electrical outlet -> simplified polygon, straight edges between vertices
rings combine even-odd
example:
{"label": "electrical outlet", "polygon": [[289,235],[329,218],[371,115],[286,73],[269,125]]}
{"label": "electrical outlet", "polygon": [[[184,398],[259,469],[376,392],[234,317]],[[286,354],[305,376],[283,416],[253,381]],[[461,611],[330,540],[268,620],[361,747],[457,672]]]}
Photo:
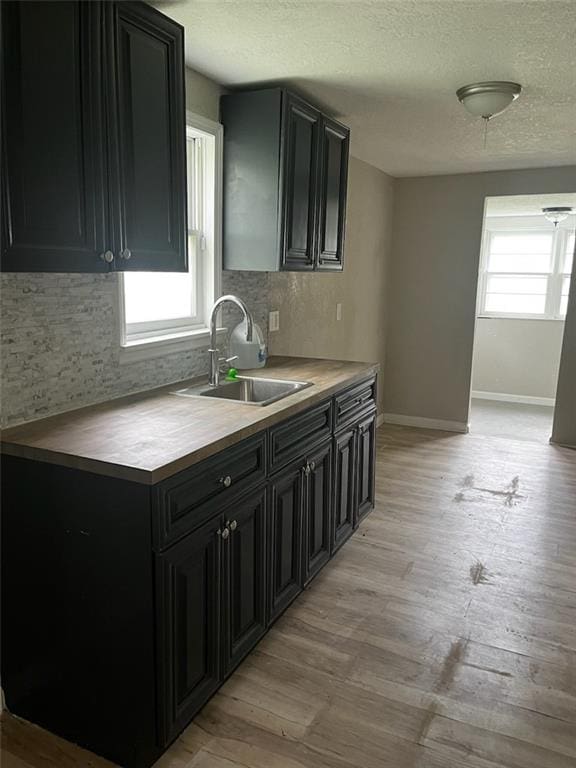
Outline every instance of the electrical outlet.
{"label": "electrical outlet", "polygon": [[279,331],[280,327],[279,311],[277,310],[269,312],[269,331],[274,332]]}
{"label": "electrical outlet", "polygon": [[341,321],[342,317],[342,304],[337,302],[336,307],[336,319],[337,321]]}

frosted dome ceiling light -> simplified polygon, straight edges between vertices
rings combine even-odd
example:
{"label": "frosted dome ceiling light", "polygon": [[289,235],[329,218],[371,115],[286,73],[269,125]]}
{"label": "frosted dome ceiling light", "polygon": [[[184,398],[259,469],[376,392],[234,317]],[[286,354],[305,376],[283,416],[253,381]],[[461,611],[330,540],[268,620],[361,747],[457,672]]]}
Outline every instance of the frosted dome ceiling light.
{"label": "frosted dome ceiling light", "polygon": [[488,121],[505,110],[520,95],[522,88],[520,84],[507,81],[490,81],[466,85],[458,89],[456,93],[458,99],[470,114]]}
{"label": "frosted dome ceiling light", "polygon": [[569,206],[554,206],[552,207],[546,207],[542,208],[542,212],[547,220],[551,222],[556,226],[560,222],[564,220],[575,210]]}

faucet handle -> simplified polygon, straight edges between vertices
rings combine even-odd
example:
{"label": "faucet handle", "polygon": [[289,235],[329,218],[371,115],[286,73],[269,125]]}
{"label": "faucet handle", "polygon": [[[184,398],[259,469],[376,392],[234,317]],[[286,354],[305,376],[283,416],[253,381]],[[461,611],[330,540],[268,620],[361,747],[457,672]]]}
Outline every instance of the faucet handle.
{"label": "faucet handle", "polygon": [[225,363],[226,364],[228,365],[238,359],[238,355],[234,355],[234,356],[227,358],[223,357],[219,357],[218,360],[218,365],[221,370]]}

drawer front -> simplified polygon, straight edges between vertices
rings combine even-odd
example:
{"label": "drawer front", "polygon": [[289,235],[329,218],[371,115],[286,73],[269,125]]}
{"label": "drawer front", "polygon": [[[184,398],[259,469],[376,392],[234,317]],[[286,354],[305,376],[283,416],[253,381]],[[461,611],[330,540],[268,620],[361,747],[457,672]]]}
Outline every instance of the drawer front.
{"label": "drawer front", "polygon": [[265,480],[266,474],[266,435],[262,433],[199,463],[159,484],[156,489],[156,547],[161,549],[171,544],[203,523],[223,506],[228,504],[241,494]]}
{"label": "drawer front", "polygon": [[332,401],[327,401],[298,416],[293,417],[270,429],[270,470],[274,471],[301,457],[303,458],[308,448],[330,436],[332,432]]}
{"label": "drawer front", "polygon": [[357,385],[335,397],[335,424],[337,429],[353,420],[361,413],[371,408],[374,408],[376,403],[376,378],[374,377]]}

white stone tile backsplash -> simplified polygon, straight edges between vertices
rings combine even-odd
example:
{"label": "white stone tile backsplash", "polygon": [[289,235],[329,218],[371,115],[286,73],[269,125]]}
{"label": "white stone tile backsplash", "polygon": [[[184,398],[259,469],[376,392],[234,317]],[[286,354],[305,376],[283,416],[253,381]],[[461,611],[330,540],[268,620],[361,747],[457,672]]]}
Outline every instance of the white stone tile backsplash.
{"label": "white stone tile backsplash", "polygon": [[[208,369],[207,347],[119,365],[118,275],[3,273],[0,278],[0,340],[1,426],[6,427],[207,373]],[[268,297],[268,274],[256,272],[223,272],[222,293],[235,293],[245,300],[263,331],[267,335]],[[231,309],[225,311],[224,323],[231,330],[241,316]]]}

